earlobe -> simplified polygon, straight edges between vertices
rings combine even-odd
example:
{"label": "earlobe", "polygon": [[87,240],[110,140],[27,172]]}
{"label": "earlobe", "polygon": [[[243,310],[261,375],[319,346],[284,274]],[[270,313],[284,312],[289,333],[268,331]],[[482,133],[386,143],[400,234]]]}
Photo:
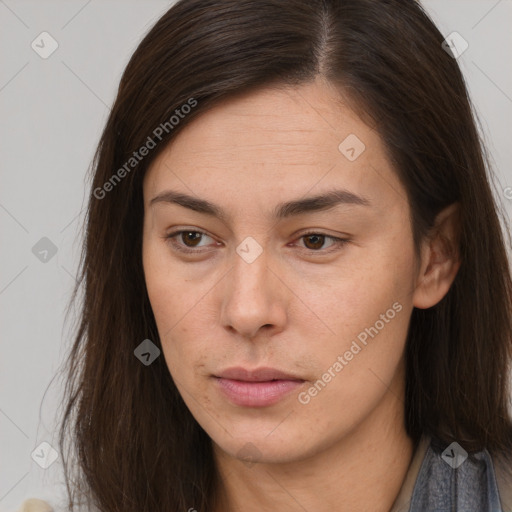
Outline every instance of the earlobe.
{"label": "earlobe", "polygon": [[413,306],[422,309],[427,309],[437,304],[448,292],[461,265],[459,248],[460,220],[459,216],[460,208],[459,203],[454,203],[438,214],[434,226],[422,246],[421,261],[420,269],[417,278],[417,282],[413,296]]}

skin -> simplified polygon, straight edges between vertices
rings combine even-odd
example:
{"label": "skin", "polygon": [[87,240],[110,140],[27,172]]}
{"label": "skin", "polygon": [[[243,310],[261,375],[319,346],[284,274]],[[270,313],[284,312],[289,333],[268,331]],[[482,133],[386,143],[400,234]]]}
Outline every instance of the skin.
{"label": "skin", "polygon": [[[389,511],[399,492],[415,449],[404,427],[404,347],[412,309],[433,307],[447,293],[459,267],[454,247],[457,229],[454,204],[439,215],[434,237],[423,242],[420,258],[415,257],[407,196],[388,160],[380,137],[352,111],[332,85],[321,79],[296,88],[269,88],[227,99],[190,123],[150,166],[143,183],[144,202],[143,261],[146,283],[169,371],[191,413],[212,439],[216,464],[222,481],[215,512],[278,510]],[[268,366],[300,376],[305,383],[275,405],[253,408],[234,405],[218,390],[213,375],[233,365],[249,368]],[[271,212],[280,203],[323,193],[341,188],[368,199],[370,206],[343,204],[330,208],[274,220]],[[308,390],[348,350],[359,333],[372,326],[397,302],[403,307],[307,404],[299,403],[298,394]],[[225,211],[225,218],[204,214],[174,203],[149,201],[168,189],[213,202]],[[350,134],[356,134],[367,148],[352,162],[337,147]],[[250,264],[235,249],[250,235],[264,251]],[[169,239],[165,235],[181,230],[207,233]],[[252,463],[244,459],[249,442],[255,447]],[[339,247],[329,236],[349,239]],[[325,238],[303,237],[307,231],[322,234]],[[181,253],[176,246],[198,251],[192,254]]]}

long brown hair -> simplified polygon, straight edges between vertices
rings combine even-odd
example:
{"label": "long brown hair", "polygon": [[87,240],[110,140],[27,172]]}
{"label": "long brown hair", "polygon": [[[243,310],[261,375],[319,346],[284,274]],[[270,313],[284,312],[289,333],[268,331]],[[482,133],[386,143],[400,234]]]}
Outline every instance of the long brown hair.
{"label": "long brown hair", "polygon": [[[509,377],[512,355],[512,282],[499,209],[492,194],[490,167],[458,61],[441,46],[444,38],[418,2],[410,0],[181,0],[170,8],[143,39],[127,65],[91,167],[93,171],[78,282],[71,301],[81,300],[75,340],[66,361],[66,386],[60,437],[70,508],[83,500],[105,512],[208,511],[213,505],[218,482],[209,438],[189,412],[175,386],[162,356],[146,367],[133,353],[145,338],[162,348],[146,290],[142,264],[143,176],[157,155],[188,123],[226,97],[271,85],[297,86],[310,81],[320,74],[337,87],[381,137],[409,200],[416,250],[442,208],[460,202],[460,251],[462,264],[449,292],[438,305],[426,310],[413,309],[406,347],[406,429],[414,441],[424,433],[459,442],[467,451],[486,448],[493,454],[512,454]],[[150,148],[142,158],[142,146]]]}

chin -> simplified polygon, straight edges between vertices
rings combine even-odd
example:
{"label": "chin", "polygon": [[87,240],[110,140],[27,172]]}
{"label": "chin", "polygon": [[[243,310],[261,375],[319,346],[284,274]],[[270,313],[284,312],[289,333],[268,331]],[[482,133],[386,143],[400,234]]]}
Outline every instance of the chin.
{"label": "chin", "polygon": [[275,464],[289,463],[306,458],[314,451],[313,447],[306,446],[301,436],[295,436],[288,431],[282,431],[280,436],[277,436],[275,432],[269,435],[265,431],[254,429],[255,430],[245,432],[242,436],[239,432],[232,431],[233,437],[228,435],[219,440],[213,439],[218,448],[232,457],[240,460],[250,466],[256,463]]}

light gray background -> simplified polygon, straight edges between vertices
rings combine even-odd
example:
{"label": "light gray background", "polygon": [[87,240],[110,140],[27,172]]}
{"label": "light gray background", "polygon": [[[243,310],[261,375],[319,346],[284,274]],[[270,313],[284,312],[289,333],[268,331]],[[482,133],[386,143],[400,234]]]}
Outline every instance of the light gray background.
{"label": "light gray background", "polygon": [[[1,341],[0,374],[0,512],[13,511],[29,496],[45,499],[58,509],[63,494],[60,456],[48,469],[41,469],[30,455],[44,440],[58,450],[54,418],[61,394],[58,382],[47,388],[71,342],[69,324],[64,324],[64,313],[74,281],[80,247],[80,229],[85,205],[86,173],[115,95],[122,70],[141,38],[172,3],[167,1],[32,1],[0,0],[0,128],[1,160],[0,219],[2,246],[0,281]],[[458,60],[468,83],[494,163],[498,201],[505,207],[508,219],[512,210],[512,152],[510,140],[512,109],[512,31],[512,0],[428,0],[423,3],[444,35],[457,30],[470,46]],[[60,46],[48,59],[42,59],[30,46],[43,30],[49,32]],[[56,254],[44,264],[33,254],[32,247],[43,237],[48,237],[57,248]]]}

